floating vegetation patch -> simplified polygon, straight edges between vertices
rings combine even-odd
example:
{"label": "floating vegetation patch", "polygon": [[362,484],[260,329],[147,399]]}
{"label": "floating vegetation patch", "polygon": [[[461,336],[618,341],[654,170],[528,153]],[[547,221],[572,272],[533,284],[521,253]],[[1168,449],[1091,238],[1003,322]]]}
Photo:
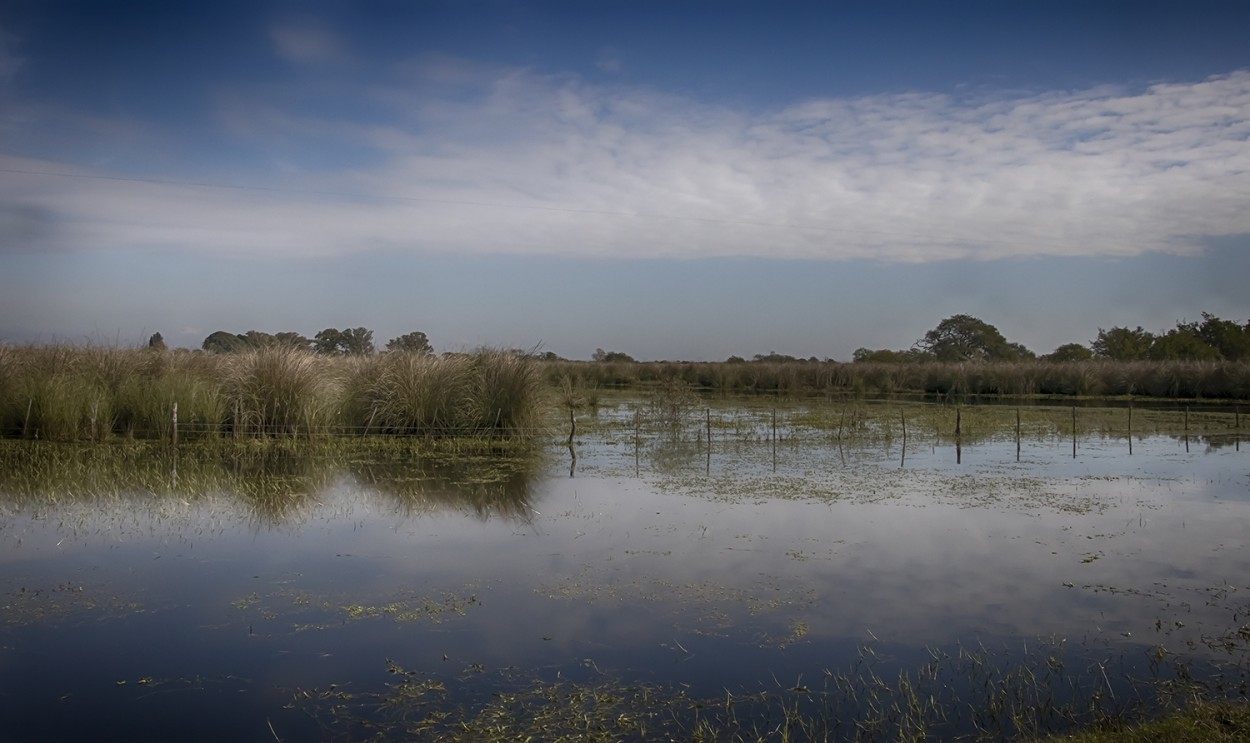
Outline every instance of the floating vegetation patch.
{"label": "floating vegetation patch", "polygon": [[481,606],[476,592],[481,586],[465,586],[463,590],[426,593],[410,590],[388,592],[382,597],[366,596],[359,592],[336,594],[317,593],[311,590],[286,588],[264,594],[253,592],[229,602],[247,619],[271,623],[281,619],[282,626],[272,628],[279,631],[287,625],[295,632],[335,630],[356,622],[383,621],[402,623],[419,622],[437,625],[468,614],[472,610]]}
{"label": "floating vegetation patch", "polygon": [[145,606],[133,599],[71,581],[65,581],[49,588],[20,586],[7,591],[0,598],[0,623],[9,626],[43,625],[51,622],[77,618],[86,619],[93,622],[124,617],[145,611]]}
{"label": "floating vegetation patch", "polygon": [[[1075,648],[1060,640],[1041,640],[995,651],[982,646],[927,650],[925,661],[912,668],[890,661],[883,648],[861,644],[857,661],[844,671],[817,668],[785,684],[773,678],[753,688],[722,688],[719,693],[706,693],[679,682],[649,683],[604,670],[592,659],[584,659],[578,669],[536,676],[511,669],[492,670],[472,663],[449,675],[410,670],[388,659],[384,668],[392,679],[376,691],[346,690],[342,686],[294,691],[290,705],[319,720],[328,740],[421,738],[458,741],[605,741],[638,740],[752,741],[765,740],[900,741],[947,740],[994,741],[1066,732],[1082,727],[1120,727],[1191,702],[1199,694],[1221,699],[1245,697],[1234,685],[1198,683],[1189,667],[1163,650],[1142,662],[1087,647]],[[801,625],[793,633],[801,640]]]}

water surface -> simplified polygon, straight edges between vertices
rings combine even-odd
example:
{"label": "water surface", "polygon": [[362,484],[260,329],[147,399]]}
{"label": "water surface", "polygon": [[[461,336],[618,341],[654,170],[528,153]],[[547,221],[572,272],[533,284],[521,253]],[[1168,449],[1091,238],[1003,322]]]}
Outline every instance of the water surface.
{"label": "water surface", "polygon": [[[1013,412],[961,411],[961,437],[954,439],[950,407],[908,406],[902,411],[789,404],[774,434],[771,406],[718,403],[710,413],[686,409],[675,423],[627,400],[583,417],[571,453],[561,440],[526,458],[445,455],[434,459],[380,448],[339,457],[299,453],[126,453],[9,443],[0,480],[0,712],[16,738],[273,739],[448,737],[496,724],[570,726],[575,711],[608,738],[688,733],[708,715],[721,733],[781,731],[791,708],[844,737],[854,737],[867,685],[898,702],[900,673],[954,709],[986,702],[971,686],[984,675],[1004,690],[1030,672],[1032,694],[1089,699],[1112,711],[1150,704],[1183,681],[1215,695],[1244,694],[1250,627],[1250,460],[1223,420],[1189,436],[1156,422],[1130,439],[1103,422],[1063,430],[1064,422],[1028,420],[1018,442]],[[960,712],[939,721],[929,710],[932,737],[1010,731],[1017,722]],[[857,733],[895,739],[914,722],[902,707]],[[1062,730],[1071,716],[1058,710],[1036,727]]]}

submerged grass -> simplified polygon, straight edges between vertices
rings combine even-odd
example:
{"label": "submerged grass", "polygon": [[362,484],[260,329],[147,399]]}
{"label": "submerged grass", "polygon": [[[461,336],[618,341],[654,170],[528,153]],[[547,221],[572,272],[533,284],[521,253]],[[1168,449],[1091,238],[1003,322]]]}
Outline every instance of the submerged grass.
{"label": "submerged grass", "polygon": [[1244,700],[1240,702],[1214,702],[1195,700],[1189,704],[1161,719],[1129,725],[1116,724],[1069,735],[1055,736],[1041,739],[1038,743],[1152,743],[1239,743],[1250,740],[1250,704]]}
{"label": "submerged grass", "polygon": [[[857,662],[845,670],[818,669],[811,678],[784,684],[774,678],[751,689],[727,689],[709,697],[685,684],[635,681],[601,670],[592,658],[552,676],[527,676],[509,668],[494,673],[473,662],[457,677],[407,670],[388,658],[385,667],[393,679],[381,692],[346,692],[340,689],[297,691],[291,704],[324,723],[329,738],[395,739],[415,736],[454,741],[586,740],[809,741],[1037,740],[1041,736],[1082,732],[1076,741],[1154,740],[1201,741],[1243,740],[1250,719],[1245,702],[1227,703],[1226,691],[1193,683],[1182,663],[1157,663],[1150,679],[1110,658],[1077,652],[1061,643],[1041,642],[1019,656],[1007,651],[996,653],[979,646],[928,650],[928,661],[910,670],[883,661],[872,645],[861,645]],[[1181,710],[1163,721],[1132,727],[1179,706]]]}

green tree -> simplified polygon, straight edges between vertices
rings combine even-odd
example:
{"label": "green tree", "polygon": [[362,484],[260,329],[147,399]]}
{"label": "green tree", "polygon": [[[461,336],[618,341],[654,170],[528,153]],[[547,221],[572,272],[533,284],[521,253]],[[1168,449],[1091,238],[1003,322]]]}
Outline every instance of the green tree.
{"label": "green tree", "polygon": [[342,334],[341,341],[343,352],[348,355],[371,355],[375,350],[372,338],[373,331],[363,327],[345,329]]}
{"label": "green tree", "polygon": [[755,354],[752,359],[754,362],[771,363],[787,363],[801,361],[801,360],[791,355],[781,354],[774,351],[770,350],[768,354]]}
{"label": "green tree", "polygon": [[1052,353],[1042,356],[1042,359],[1049,362],[1068,362],[1085,361],[1090,360],[1094,357],[1094,353],[1086,346],[1076,343],[1069,343],[1058,346]]}
{"label": "green tree", "polygon": [[977,318],[963,314],[948,317],[916,343],[917,348],[944,362],[1013,360],[1032,354],[1021,345],[1008,343],[997,328]]}
{"label": "green tree", "polygon": [[420,331],[414,331],[392,339],[388,342],[386,347],[388,351],[400,351],[425,355],[431,354],[433,350],[426,334]]}
{"label": "green tree", "polygon": [[218,353],[229,353],[243,351],[249,346],[244,336],[223,331],[216,331],[205,338],[202,345],[203,350]]}
{"label": "green tree", "polygon": [[1148,352],[1148,358],[1152,360],[1185,360],[1189,361],[1208,360],[1218,360],[1222,357],[1218,349],[1206,343],[1200,335],[1198,323],[1178,323],[1176,328],[1156,337]]}
{"label": "green tree", "polygon": [[926,360],[926,354],[916,349],[901,351],[882,349],[859,348],[853,354],[852,361],[867,363],[912,363]]}
{"label": "green tree", "polygon": [[1206,344],[1216,349],[1224,359],[1234,361],[1244,360],[1250,358],[1250,321],[1244,327],[1230,320],[1222,320],[1211,314],[1202,312],[1203,321],[1197,330],[1198,334]]}
{"label": "green tree", "polygon": [[372,339],[372,331],[363,327],[340,330],[333,328],[328,328],[317,333],[313,341],[313,350],[319,353],[331,355],[368,355],[375,351]]}
{"label": "green tree", "polygon": [[294,332],[287,331],[277,333],[272,336],[274,345],[302,350],[309,350],[311,346],[311,340],[301,334]]}
{"label": "green tree", "polygon": [[1097,337],[1091,342],[1091,349],[1097,358],[1122,361],[1147,359],[1155,339],[1154,335],[1138,326],[1134,331],[1124,327],[1114,327],[1109,330],[1099,328]]}
{"label": "green tree", "polygon": [[340,355],[342,352],[342,332],[335,328],[326,328],[315,335],[313,341],[313,350],[318,353],[329,355]]}
{"label": "green tree", "polygon": [[157,332],[149,337],[148,348],[153,350],[162,351],[168,350],[161,333]]}
{"label": "green tree", "polygon": [[628,354],[616,351],[608,352],[601,348],[597,348],[592,356],[592,360],[598,362],[635,362],[634,358]]}
{"label": "green tree", "polygon": [[248,330],[243,336],[246,343],[249,348],[265,348],[275,345],[275,337],[269,333],[255,330]]}

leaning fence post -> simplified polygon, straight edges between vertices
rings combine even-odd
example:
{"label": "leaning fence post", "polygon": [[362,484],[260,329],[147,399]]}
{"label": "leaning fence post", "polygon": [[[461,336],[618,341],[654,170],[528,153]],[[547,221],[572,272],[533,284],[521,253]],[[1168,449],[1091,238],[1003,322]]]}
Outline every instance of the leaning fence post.
{"label": "leaning fence post", "polygon": [[29,421],[33,403],[33,398],[28,399],[28,405],[23,425],[22,437],[23,439],[28,438]]}
{"label": "leaning fence post", "polygon": [[178,443],[178,405],[175,400],[172,405],[171,424],[171,445],[176,447]]}

